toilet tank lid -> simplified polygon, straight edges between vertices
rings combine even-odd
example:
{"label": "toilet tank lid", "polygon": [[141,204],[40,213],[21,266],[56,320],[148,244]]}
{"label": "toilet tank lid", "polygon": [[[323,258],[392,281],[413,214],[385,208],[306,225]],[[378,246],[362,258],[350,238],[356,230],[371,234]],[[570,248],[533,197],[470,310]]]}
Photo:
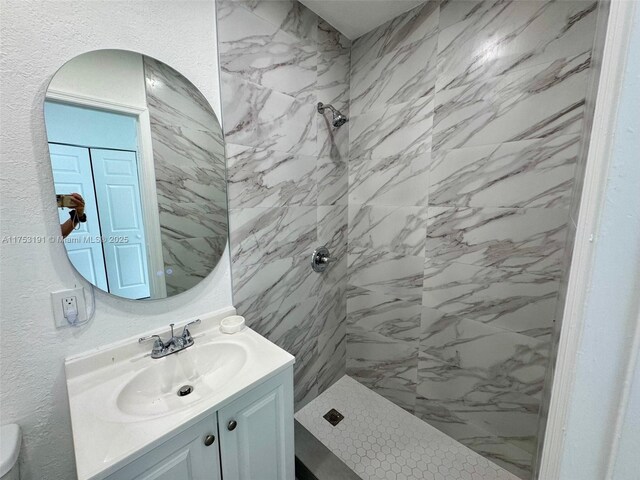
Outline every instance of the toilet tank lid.
{"label": "toilet tank lid", "polygon": [[3,476],[11,470],[17,461],[20,449],[21,441],[21,434],[20,427],[15,424],[8,424],[0,427],[0,477]]}

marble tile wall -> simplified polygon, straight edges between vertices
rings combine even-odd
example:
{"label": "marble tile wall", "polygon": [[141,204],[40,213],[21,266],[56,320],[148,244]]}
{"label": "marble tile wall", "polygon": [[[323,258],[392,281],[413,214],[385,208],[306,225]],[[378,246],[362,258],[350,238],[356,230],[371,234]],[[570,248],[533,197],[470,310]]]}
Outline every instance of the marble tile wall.
{"label": "marble tile wall", "polygon": [[[316,110],[317,101],[329,103],[348,114],[349,104],[350,42],[300,3],[290,0],[218,0],[217,4],[224,129],[227,152],[232,273],[235,306],[253,328],[295,356],[295,401],[298,409],[344,374],[346,362],[346,246],[349,131],[347,127],[336,130]],[[324,274],[313,273],[310,264],[311,251],[324,243],[339,260]]]}
{"label": "marble tile wall", "polygon": [[536,444],[537,422],[560,284],[569,253],[565,244],[570,225],[569,211],[584,134],[585,99],[590,78],[597,3],[588,1],[440,1],[429,2],[398,17],[354,41],[351,53],[351,104],[348,207],[347,374],[525,479],[529,477]]}
{"label": "marble tile wall", "polygon": [[146,95],[150,119],[162,244],[167,294],[174,295],[185,291],[198,283],[211,272],[224,252],[227,241],[227,210],[224,143],[220,123],[208,102],[193,84],[170,67],[149,57],[143,57],[146,82]]}

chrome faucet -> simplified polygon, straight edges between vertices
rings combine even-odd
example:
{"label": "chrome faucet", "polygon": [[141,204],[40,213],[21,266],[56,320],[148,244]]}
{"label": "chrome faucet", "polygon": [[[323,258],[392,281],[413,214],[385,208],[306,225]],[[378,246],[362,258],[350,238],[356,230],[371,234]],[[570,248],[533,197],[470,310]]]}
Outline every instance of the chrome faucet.
{"label": "chrome faucet", "polygon": [[185,325],[181,335],[177,337],[174,334],[174,323],[170,323],[171,333],[171,337],[165,341],[158,335],[153,335],[146,337],[139,338],[139,343],[155,339],[151,353],[151,358],[158,359],[186,349],[194,344],[194,340],[188,328],[190,326],[200,324],[202,320],[198,319]]}

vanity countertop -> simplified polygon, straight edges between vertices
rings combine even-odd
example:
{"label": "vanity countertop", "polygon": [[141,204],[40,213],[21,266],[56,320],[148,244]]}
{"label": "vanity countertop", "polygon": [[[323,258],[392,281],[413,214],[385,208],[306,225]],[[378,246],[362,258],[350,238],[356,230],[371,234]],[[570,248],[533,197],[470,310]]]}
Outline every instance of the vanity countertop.
{"label": "vanity countertop", "polygon": [[[65,366],[77,470],[79,480],[97,480],[107,476],[177,433],[196,423],[257,385],[293,364],[294,357],[249,328],[231,335],[221,333],[219,329],[220,319],[236,313],[233,308],[207,316],[201,316],[202,324],[192,329],[195,344],[186,350],[158,359],[151,359],[151,343],[138,344],[137,337],[66,359]],[[176,382],[194,385],[193,393],[181,398],[176,394]],[[153,332],[166,336],[166,330]],[[175,327],[187,324],[188,319]]]}

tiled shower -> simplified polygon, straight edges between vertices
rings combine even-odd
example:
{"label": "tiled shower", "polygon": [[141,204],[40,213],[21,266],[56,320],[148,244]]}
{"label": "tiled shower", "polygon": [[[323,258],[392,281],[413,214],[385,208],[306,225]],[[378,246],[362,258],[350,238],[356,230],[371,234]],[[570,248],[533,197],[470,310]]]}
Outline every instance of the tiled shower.
{"label": "tiled shower", "polygon": [[[235,303],[240,313],[253,320],[252,327],[296,356],[295,389],[298,409],[346,374],[474,450],[526,479],[534,461],[545,372],[551,363],[552,328],[562,311],[558,304],[559,285],[567,268],[573,229],[569,206],[578,189],[586,135],[587,95],[594,70],[592,60],[598,8],[592,1],[428,1],[351,42],[305,7],[295,1],[223,0],[217,2],[225,141],[228,164],[230,235]],[[338,261],[323,275],[311,271],[310,256],[316,246],[326,244]],[[351,118],[349,123],[336,130],[315,110],[318,102],[331,103]]]}

